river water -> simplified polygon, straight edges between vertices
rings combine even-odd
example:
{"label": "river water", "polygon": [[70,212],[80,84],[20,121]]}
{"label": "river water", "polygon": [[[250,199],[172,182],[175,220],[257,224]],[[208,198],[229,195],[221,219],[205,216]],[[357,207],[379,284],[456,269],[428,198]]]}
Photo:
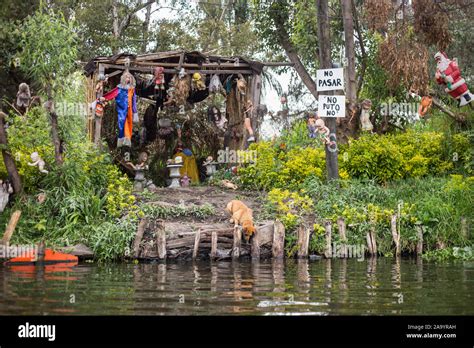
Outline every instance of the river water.
{"label": "river water", "polygon": [[355,259],[338,259],[313,261],[299,260],[249,262],[187,262],[160,264],[129,264],[121,263],[104,265],[85,263],[72,267],[49,266],[45,269],[23,266],[15,267],[0,265],[0,315],[165,315],[402,315],[474,315],[474,263],[437,264],[415,259],[378,258],[360,261]]}

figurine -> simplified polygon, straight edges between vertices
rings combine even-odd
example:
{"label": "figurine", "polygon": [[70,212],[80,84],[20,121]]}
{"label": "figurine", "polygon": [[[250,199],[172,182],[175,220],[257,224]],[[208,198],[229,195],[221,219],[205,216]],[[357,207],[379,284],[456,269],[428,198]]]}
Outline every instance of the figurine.
{"label": "figurine", "polygon": [[134,187],[134,191],[140,192],[144,190],[146,179],[145,180],[145,175],[144,173],[146,169],[147,171],[149,167],[146,163],[148,160],[148,154],[145,152],[141,152],[139,155],[139,163],[135,165],[134,165],[130,162],[126,162],[135,170]]}
{"label": "figurine", "polygon": [[315,122],[317,133],[322,137],[323,143],[327,144],[325,145],[331,144],[331,142],[329,138],[330,131],[328,127],[326,127],[324,121],[321,119],[317,119]]}
{"label": "figurine", "polygon": [[0,213],[4,211],[5,208],[9,201],[9,197],[13,192],[14,191],[11,184],[7,182],[3,182],[3,180],[0,180]]}
{"label": "figurine", "polygon": [[309,133],[309,137],[312,138],[316,138],[317,136],[316,132],[317,128],[316,123],[316,117],[312,114],[308,116],[307,123],[307,128]]}
{"label": "figurine", "polygon": [[29,86],[25,83],[21,83],[19,86],[19,91],[18,89],[16,104],[20,109],[25,110],[29,107],[31,99],[31,95]]}
{"label": "figurine", "polygon": [[373,126],[371,122],[370,121],[370,110],[372,106],[372,101],[368,99],[366,99],[362,102],[361,107],[362,107],[360,117],[361,127],[363,131],[369,131],[369,132],[373,130]]}
{"label": "figurine", "polygon": [[48,174],[48,172],[45,168],[44,170],[45,165],[45,161],[39,156],[38,152],[33,152],[30,156],[30,157],[33,162],[34,163],[28,163],[29,166],[38,166],[40,172],[46,174]]}
{"label": "figurine", "polygon": [[159,90],[164,90],[165,88],[164,84],[165,84],[164,68],[162,67],[156,67],[154,71],[155,84],[155,88],[156,90],[161,89]]}
{"label": "figurine", "polygon": [[188,187],[190,183],[191,179],[187,176],[187,173],[185,173],[183,177],[180,179],[181,187]]}
{"label": "figurine", "polygon": [[461,73],[456,59],[450,61],[445,52],[437,52],[434,57],[437,64],[437,69],[435,75],[436,81],[438,84],[446,86],[445,92],[455,99],[459,101],[459,106],[461,107],[471,103],[474,98],[474,94],[471,94],[465,81],[461,76]]}

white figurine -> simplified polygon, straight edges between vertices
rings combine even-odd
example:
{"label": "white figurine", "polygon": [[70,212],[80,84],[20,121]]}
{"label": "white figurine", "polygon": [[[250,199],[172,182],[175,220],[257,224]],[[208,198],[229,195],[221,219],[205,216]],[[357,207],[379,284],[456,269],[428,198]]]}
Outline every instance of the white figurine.
{"label": "white figurine", "polygon": [[44,170],[45,163],[43,159],[41,158],[37,152],[33,152],[30,156],[33,163],[28,163],[29,166],[38,166],[40,172],[46,174],[49,172],[45,169]]}

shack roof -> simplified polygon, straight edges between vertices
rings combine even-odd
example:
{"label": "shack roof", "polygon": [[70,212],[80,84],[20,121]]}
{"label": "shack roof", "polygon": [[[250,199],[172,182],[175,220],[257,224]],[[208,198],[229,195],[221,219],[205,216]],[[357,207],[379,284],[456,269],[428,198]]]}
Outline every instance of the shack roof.
{"label": "shack roof", "polygon": [[264,66],[262,62],[257,61],[238,56],[230,57],[211,55],[196,51],[190,51],[176,50],[172,51],[160,52],[137,55],[126,53],[120,53],[109,57],[101,56],[94,58],[87,63],[84,68],[86,76],[92,75],[101,63],[105,69],[111,69],[120,67],[124,67],[128,61],[130,64],[130,70],[134,70],[151,73],[153,68],[157,66],[161,66],[165,68],[165,73],[177,73],[181,67],[187,70],[216,72],[226,74],[236,73],[249,74],[261,74]]}

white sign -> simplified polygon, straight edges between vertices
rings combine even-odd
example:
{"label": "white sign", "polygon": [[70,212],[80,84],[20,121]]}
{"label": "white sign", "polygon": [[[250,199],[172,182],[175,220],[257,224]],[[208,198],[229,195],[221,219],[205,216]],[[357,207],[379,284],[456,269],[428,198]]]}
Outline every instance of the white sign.
{"label": "white sign", "polygon": [[325,91],[340,90],[344,90],[344,77],[343,68],[336,68],[334,69],[323,69],[317,70],[317,91]]}
{"label": "white sign", "polygon": [[345,96],[341,96],[339,95],[335,96],[323,95],[319,95],[318,104],[318,117],[345,117]]}

